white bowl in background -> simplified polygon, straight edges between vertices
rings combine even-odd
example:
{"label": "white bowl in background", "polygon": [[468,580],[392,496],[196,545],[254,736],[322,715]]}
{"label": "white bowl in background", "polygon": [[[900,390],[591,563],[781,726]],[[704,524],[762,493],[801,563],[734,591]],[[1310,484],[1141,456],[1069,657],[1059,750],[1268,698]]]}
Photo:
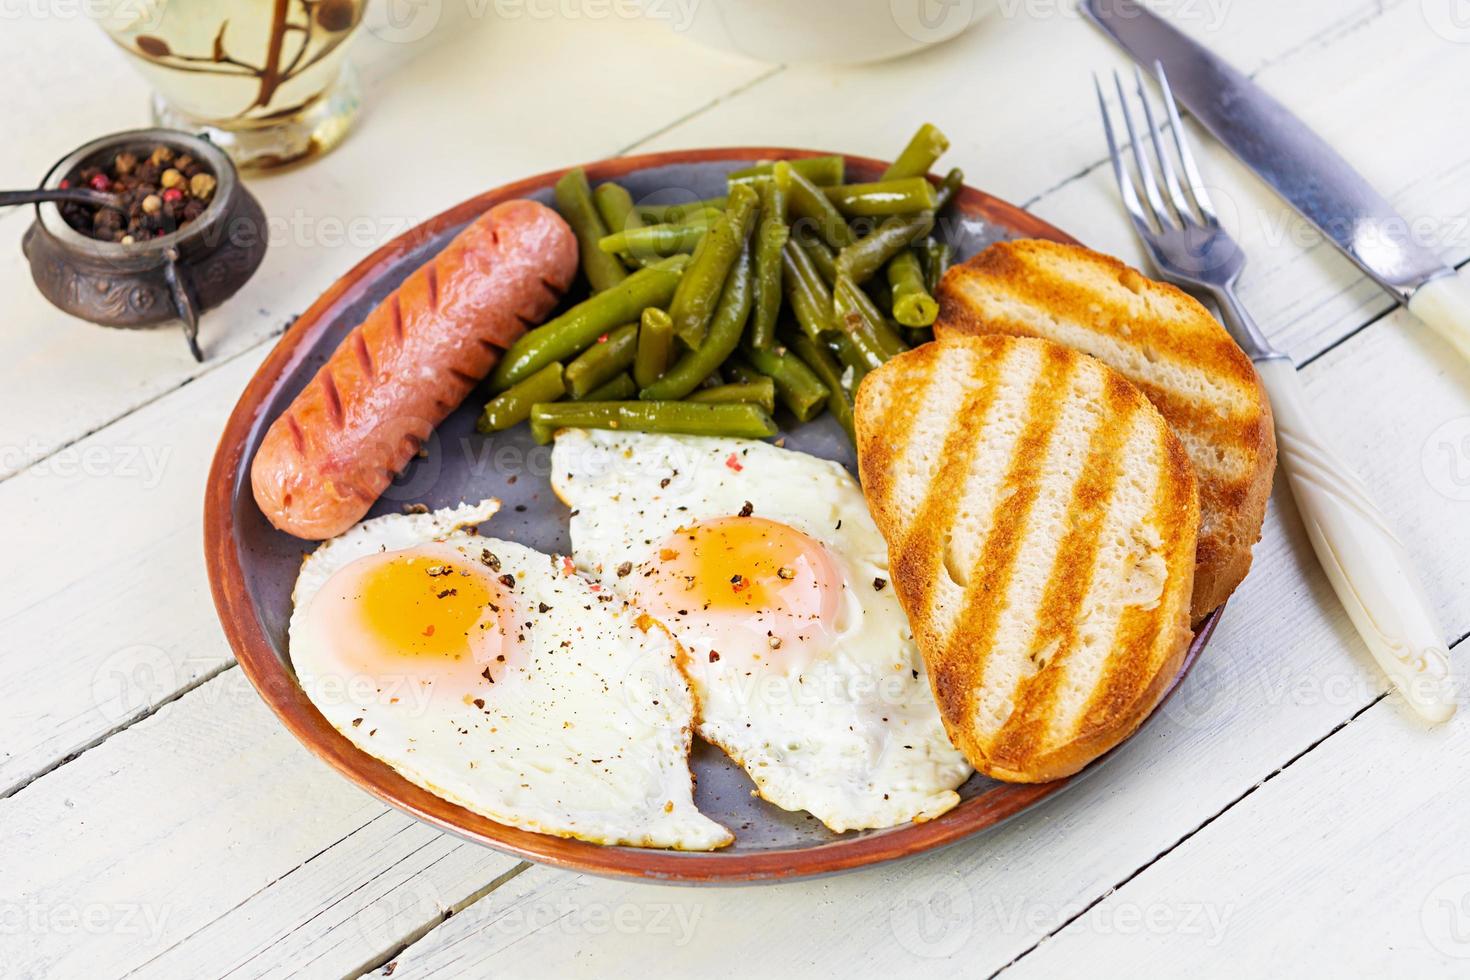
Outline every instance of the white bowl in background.
{"label": "white bowl in background", "polygon": [[895,57],[950,39],[972,24],[995,0],[642,0],[645,15],[669,25],[675,32],[706,45],[770,63],[862,63]]}

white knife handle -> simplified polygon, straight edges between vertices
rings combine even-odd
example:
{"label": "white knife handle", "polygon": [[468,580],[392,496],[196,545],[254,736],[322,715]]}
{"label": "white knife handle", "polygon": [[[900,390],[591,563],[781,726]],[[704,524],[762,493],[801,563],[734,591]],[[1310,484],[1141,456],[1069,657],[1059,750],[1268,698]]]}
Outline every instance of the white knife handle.
{"label": "white knife handle", "polygon": [[1470,358],[1470,265],[1452,274],[1429,280],[1417,288],[1411,297],[1408,306],[1411,313],[1450,341],[1465,357]]}
{"label": "white knife handle", "polygon": [[1312,423],[1296,369],[1288,359],[1258,361],[1257,368],[1268,392],[1275,419],[1281,463],[1317,556],[1342,604],[1377,662],[1416,712],[1432,723],[1445,722],[1455,711],[1455,694],[1444,637],[1407,553],[1353,472],[1331,451]]}

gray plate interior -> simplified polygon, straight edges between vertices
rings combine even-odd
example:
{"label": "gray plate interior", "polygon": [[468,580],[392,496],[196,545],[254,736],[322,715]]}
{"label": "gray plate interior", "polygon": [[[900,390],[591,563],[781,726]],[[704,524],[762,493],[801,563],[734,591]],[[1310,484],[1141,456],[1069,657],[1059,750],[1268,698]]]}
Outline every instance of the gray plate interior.
{"label": "gray plate interior", "polygon": [[[494,496],[502,501],[502,511],[484,526],[484,532],[554,554],[570,551],[567,510],[552,494],[548,482],[550,447],[536,446],[525,425],[490,438],[477,435],[473,425],[489,393],[477,390],[442,424],[426,447],[427,456],[414,461],[371,510],[370,516],[400,512],[407,503],[422,503],[433,509]],[[276,652],[289,669],[285,631],[291,610],[290,595],[303,553],[312,546],[271,527],[255,505],[248,484],[248,463],[269,424],[303,388],[343,337],[412,271],[447,244],[462,227],[456,225],[407,254],[363,296],[347,308],[319,338],[310,355],[287,378],[253,430],[233,498],[240,556],[253,605]],[[834,834],[806,813],[790,813],[752,796],[752,781],[718,750],[697,741],[690,764],[698,779],[695,800],[702,811],[734,831],[737,841],[722,854],[810,847],[865,833]],[[618,179],[643,203],[680,202],[723,194],[726,174],[742,162],[683,164],[641,170]],[[802,426],[789,416],[779,417],[787,447],[838,461],[855,472],[854,452],[836,423],[826,417]],[[958,262],[999,239],[1018,237],[1009,229],[972,218],[951,218],[941,229]],[[995,783],[976,774],[958,791],[965,800],[979,795]],[[544,190],[528,196],[551,206],[551,191]],[[581,300],[586,293],[574,288],[565,305]]]}

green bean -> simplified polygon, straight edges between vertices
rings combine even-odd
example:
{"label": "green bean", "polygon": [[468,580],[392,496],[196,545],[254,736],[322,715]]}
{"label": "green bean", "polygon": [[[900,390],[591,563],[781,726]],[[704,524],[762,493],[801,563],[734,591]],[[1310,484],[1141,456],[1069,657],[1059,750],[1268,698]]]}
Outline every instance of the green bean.
{"label": "green bean", "polygon": [[599,293],[620,283],[628,274],[620,260],[599,250],[597,243],[609,233],[598,212],[584,171],[580,168],[573,168],[556,182],[554,193],[558,210],[575,233],[579,246],[583,271],[594,293]]}
{"label": "green bean", "polygon": [[573,400],[594,402],[605,401],[619,401],[635,399],[637,392],[637,386],[631,375],[626,371],[609,381],[587,393],[584,397]]}
{"label": "green bean", "polygon": [[486,404],[476,426],[477,431],[484,434],[505,430],[529,418],[533,404],[553,402],[561,398],[566,393],[562,363],[552,362],[503,392]]}
{"label": "green bean", "polygon": [[835,282],[837,275],[836,262],[837,254],[821,239],[808,235],[803,235],[796,238],[797,244],[818,273],[821,280],[829,286]]}
{"label": "green bean", "polygon": [[728,357],[723,367],[723,372],[728,378],[731,383],[742,383],[757,382],[766,376],[759,372],[743,357],[738,352]]}
{"label": "green bean", "polygon": [[722,218],[714,223],[696,248],[688,269],[680,281],[668,309],[677,336],[691,348],[698,348],[704,339],[717,306],[725,282],[744,249],[757,215],[759,195],[750,186],[741,184],[731,189],[729,207]]}
{"label": "green bean", "polygon": [[700,382],[699,389],[721,386],[726,383],[722,371],[718,368],[716,368]]}
{"label": "green bean", "polygon": [[888,280],[893,292],[893,314],[900,324],[911,327],[929,326],[937,319],[938,305],[925,287],[923,275],[916,255],[912,250],[905,250],[893,258],[887,266]]}
{"label": "green bean", "polygon": [[926,176],[937,160],[949,147],[949,140],[936,126],[925,122],[919,128],[896,160],[883,172],[881,180]]}
{"label": "green bean", "polygon": [[728,201],[726,196],[673,204],[638,204],[639,215],[644,221],[652,223],[681,222],[699,211],[710,210],[722,212],[726,209]]}
{"label": "green bean", "polygon": [[[606,228],[611,234],[642,226],[643,222],[636,209],[630,193],[622,186],[613,182],[604,182],[596,187],[593,192],[594,202]],[[630,255],[620,257],[625,265],[632,270],[642,266],[646,257],[635,257]]]}
{"label": "green bean", "polygon": [[922,244],[920,253],[923,268],[925,284],[931,295],[937,291],[939,283],[951,264],[951,250],[948,244],[930,238]]}
{"label": "green bean", "polygon": [[[846,217],[885,216],[935,210],[937,201],[934,186],[921,176],[896,180],[822,187],[821,191],[838,212]],[[846,247],[833,242],[834,247]]]}
{"label": "green bean", "polygon": [[772,179],[761,186],[761,216],[757,234],[754,257],[755,270],[753,308],[750,336],[752,345],[759,348],[768,347],[774,340],[776,324],[783,298],[781,252],[789,238],[789,229],[786,223],[787,197],[790,182]]}
{"label": "green bean", "polygon": [[597,247],[604,252],[630,255],[637,260],[652,256],[664,256],[693,251],[710,225],[721,217],[722,212],[703,211],[692,214],[682,222],[639,226],[610,234],[598,241]]}
{"label": "green bean", "polygon": [[893,256],[930,232],[934,217],[932,212],[922,212],[909,217],[893,217],[888,219],[875,231],[842,251],[836,259],[836,271],[839,276],[845,276],[857,283],[863,283],[880,271]]}
{"label": "green bean", "polygon": [[679,255],[634,273],[616,286],[575,306],[558,317],[526,333],[511,346],[494,370],[490,380],[494,390],[502,391],[550,363],[572,357],[593,342],[597,337],[621,324],[637,319],[647,306],[662,306],[670,301],[689,260]]}
{"label": "green bean", "polygon": [[854,342],[865,354],[869,354],[870,367],[875,367],[908,348],[896,331],[891,328],[881,312],[864,291],[849,278],[840,277],[834,289],[833,318],[839,331],[851,334]]}
{"label": "green bean", "polygon": [[855,442],[853,394],[842,385],[843,369],[826,347],[799,333],[791,338],[790,348],[812,371],[829,390],[826,406],[848,435]]}
{"label": "green bean", "polygon": [[757,405],[746,403],[708,404],[667,401],[618,401],[537,404],[532,410],[531,425],[533,435],[541,444],[550,441],[556,431],[563,428],[592,428],[634,431],[751,438],[765,438],[775,435],[778,429],[770,415]]}
{"label": "green bean", "polygon": [[782,348],[775,347],[763,350],[746,346],[743,351],[750,364],[760,373],[772,379],[779,398],[800,422],[808,421],[821,411],[830,393],[827,387],[800,358]]}
{"label": "green bean", "polygon": [[593,191],[593,199],[605,227],[611,234],[644,225],[630,194],[622,185],[609,181],[598,185]]}
{"label": "green bean", "polygon": [[853,243],[856,239],[846,220],[824,191],[800,174],[786,167],[784,160],[774,171],[779,181],[782,173],[789,173],[789,208],[794,216],[792,234],[797,235],[798,229],[804,226],[815,228],[817,233],[826,243],[839,250]]}
{"label": "green bean", "polygon": [[638,324],[626,324],[603,335],[567,365],[564,378],[573,398],[584,398],[591,391],[614,378],[632,366],[636,352]]}
{"label": "green bean", "polygon": [[851,369],[852,375],[848,390],[855,392],[862,380],[870,370],[870,360],[856,345],[849,334],[844,332],[837,332],[831,336],[830,348],[846,369]]}
{"label": "green bean", "polygon": [[783,249],[783,287],[798,324],[807,335],[818,340],[833,328],[830,319],[833,297],[806,254],[793,239]]}
{"label": "green bean", "polygon": [[936,214],[944,210],[953,200],[963,185],[964,175],[962,170],[958,168],[952,168],[941,182],[936,192],[936,200],[934,208]]}
{"label": "green bean", "polygon": [[642,311],[633,375],[639,387],[645,387],[651,384],[666,371],[672,359],[673,335],[673,324],[667,313],[656,307],[649,307]]}
{"label": "green bean", "polygon": [[789,165],[791,170],[817,185],[841,184],[845,176],[845,162],[842,156],[831,155],[763,163],[732,172],[727,179],[732,183],[748,183],[761,177],[773,174],[776,162],[783,162]]}
{"label": "green bean", "polygon": [[688,395],[686,401],[698,403],[749,403],[759,405],[767,414],[775,411],[775,384],[771,378],[763,376],[754,381],[731,383],[699,389]]}
{"label": "green bean", "polygon": [[753,248],[747,243],[724,285],[720,300],[704,341],[698,348],[687,351],[660,377],[640,391],[639,397],[644,400],[678,400],[693,391],[715,371],[738,345],[751,309],[753,298]]}

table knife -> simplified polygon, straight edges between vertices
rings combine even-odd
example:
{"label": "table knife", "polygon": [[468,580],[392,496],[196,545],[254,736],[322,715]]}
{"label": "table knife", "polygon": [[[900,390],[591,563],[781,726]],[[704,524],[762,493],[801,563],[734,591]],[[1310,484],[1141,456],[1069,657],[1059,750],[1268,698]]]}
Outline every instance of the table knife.
{"label": "table knife", "polygon": [[1470,359],[1470,264],[1457,272],[1434,252],[1413,238],[1412,226],[1315,132],[1249,78],[1133,0],[1082,0],[1083,13],[1147,70],[1161,62],[1176,97],[1207,130],[1411,313],[1445,337],[1465,356]]}

